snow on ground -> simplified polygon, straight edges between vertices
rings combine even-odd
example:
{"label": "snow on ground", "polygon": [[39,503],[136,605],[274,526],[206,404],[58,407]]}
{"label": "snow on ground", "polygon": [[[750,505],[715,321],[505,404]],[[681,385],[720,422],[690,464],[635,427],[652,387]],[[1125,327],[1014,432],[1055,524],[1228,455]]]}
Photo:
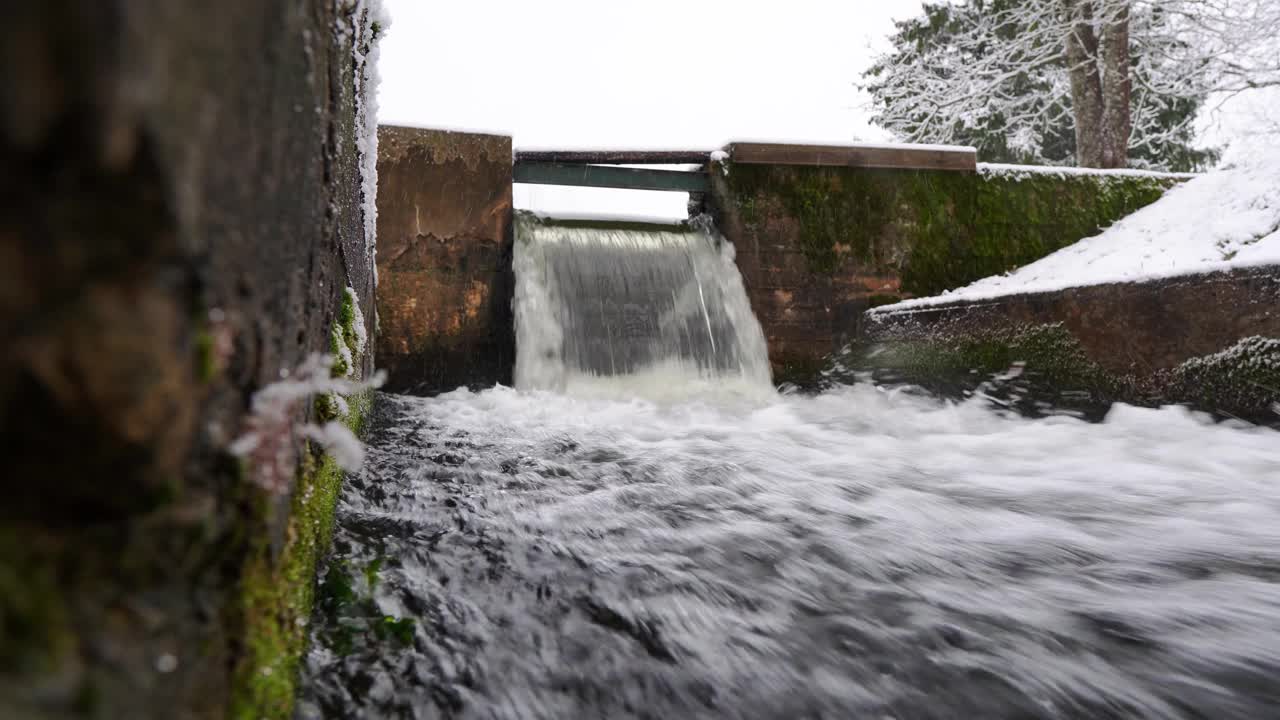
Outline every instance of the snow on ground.
{"label": "snow on ground", "polygon": [[1007,295],[1052,291],[1077,286],[1145,280],[1246,266],[1280,264],[1280,146],[1269,146],[1218,170],[1194,178],[1167,192],[1163,198],[1116,223],[1095,237],[1087,238],[1010,273],[986,278],[967,286],[932,297],[912,299],[874,309],[876,313],[962,301],[988,299]]}

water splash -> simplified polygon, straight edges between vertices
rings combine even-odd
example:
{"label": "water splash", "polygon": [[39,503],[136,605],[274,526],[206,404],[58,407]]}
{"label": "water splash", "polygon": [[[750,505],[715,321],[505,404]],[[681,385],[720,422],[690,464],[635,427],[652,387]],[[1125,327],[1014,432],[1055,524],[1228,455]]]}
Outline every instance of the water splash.
{"label": "water splash", "polygon": [[514,263],[516,282],[514,307],[517,338],[516,385],[519,389],[622,396],[683,396],[712,389],[764,395],[770,392],[770,373],[764,336],[749,304],[729,243],[724,242],[709,224],[670,225],[550,223],[525,213],[517,218]]}

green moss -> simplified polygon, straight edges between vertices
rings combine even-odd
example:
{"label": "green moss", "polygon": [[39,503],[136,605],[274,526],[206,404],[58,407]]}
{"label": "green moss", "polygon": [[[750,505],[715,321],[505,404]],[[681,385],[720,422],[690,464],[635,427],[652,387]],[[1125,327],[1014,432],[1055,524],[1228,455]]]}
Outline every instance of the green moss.
{"label": "green moss", "polygon": [[813,387],[820,376],[824,367],[824,359],[795,357],[774,365],[772,379],[775,386],[784,386],[789,385],[804,389],[809,389]]}
{"label": "green moss", "polygon": [[325,393],[316,396],[313,403],[313,410],[316,421],[321,424],[338,419],[341,415],[341,411],[337,396],[332,393]]}
{"label": "green moss", "polygon": [[[234,671],[230,717],[246,720],[292,717],[301,658],[307,642],[307,628],[315,598],[317,567],[331,540],[335,510],[342,481],[342,471],[328,454],[317,457],[307,451],[296,485],[283,550],[274,558],[266,531],[256,534],[241,580],[240,607],[245,645]],[[363,432],[365,414],[371,402],[369,392],[352,399],[346,423],[357,433]],[[266,517],[268,500],[259,496],[257,514]]]}
{"label": "green moss", "polygon": [[199,329],[195,337],[195,359],[197,380],[202,383],[209,383],[216,377],[217,371],[216,359],[214,353],[214,340],[212,334],[207,329]]}
{"label": "green moss", "polygon": [[357,358],[361,351],[356,328],[357,315],[356,306],[356,299],[353,293],[349,291],[344,291],[339,304],[337,318],[344,342],[353,358]]}
{"label": "green moss", "polygon": [[331,370],[332,376],[336,378],[345,377],[351,372],[351,365],[347,358],[352,356],[349,352],[343,353],[346,343],[341,325],[335,324],[330,330],[330,352],[333,359]]}
{"label": "green moss", "polygon": [[903,299],[898,295],[875,294],[866,298],[868,310],[885,305],[897,303]]}
{"label": "green moss", "polygon": [[852,168],[755,165],[734,165],[727,177],[733,203],[748,232],[762,235],[773,207],[798,223],[797,243],[813,273],[831,274],[852,258],[863,270],[900,277],[905,294],[930,295],[1023,265],[1099,231],[1112,222],[1159,198],[1178,178],[1029,173],[1024,175]]}
{"label": "green moss", "polygon": [[341,295],[334,324],[330,331],[329,348],[333,361],[331,371],[333,377],[347,377],[358,369],[363,351],[360,340],[358,323],[362,322],[361,315],[356,305],[357,300],[353,291],[348,288]]}
{"label": "green moss", "polygon": [[992,380],[1015,366],[1023,366],[1023,374],[1008,379],[1021,385],[1020,392],[1033,400],[1047,400],[1052,406],[1061,403],[1103,410],[1115,401],[1148,406],[1183,404],[1223,417],[1239,417],[1253,422],[1276,423],[1280,416],[1280,338],[1248,337],[1222,352],[1186,361],[1172,370],[1138,376],[1109,372],[1090,359],[1076,338],[1060,323],[1018,327],[927,330],[906,328],[893,331],[874,345],[851,349],[834,364],[847,370],[880,373],[878,377],[943,391],[974,390],[980,383],[992,387]]}
{"label": "green moss", "polygon": [[415,626],[415,621],[411,618],[399,618],[387,616],[374,626],[379,639],[384,640],[393,639],[403,647],[411,645],[413,641]]}
{"label": "green moss", "polygon": [[69,621],[70,615],[55,573],[55,564],[39,549],[41,545],[16,527],[0,527],[0,671],[16,674],[39,674],[53,671],[63,663],[75,648],[75,635]]}
{"label": "green moss", "polygon": [[1174,400],[1191,402],[1205,409],[1261,419],[1280,409],[1280,339],[1255,336],[1243,339],[1230,348],[1218,353],[1184,362],[1171,373],[1165,395]]}
{"label": "green moss", "polygon": [[1055,395],[1066,393],[1082,394],[1097,402],[1108,402],[1132,395],[1130,379],[1115,376],[1090,360],[1076,338],[1060,323],[960,332],[931,332],[888,339],[871,348],[863,348],[859,357],[844,358],[844,364],[854,369],[892,370],[898,380],[921,385],[969,388],[1020,365],[1035,383]]}

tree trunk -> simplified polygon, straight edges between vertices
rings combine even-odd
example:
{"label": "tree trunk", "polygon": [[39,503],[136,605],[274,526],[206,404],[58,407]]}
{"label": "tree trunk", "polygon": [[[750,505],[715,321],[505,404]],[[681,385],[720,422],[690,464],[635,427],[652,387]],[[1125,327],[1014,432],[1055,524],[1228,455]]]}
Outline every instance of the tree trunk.
{"label": "tree trunk", "polygon": [[1122,168],[1127,166],[1127,151],[1131,130],[1130,102],[1131,90],[1129,47],[1129,0],[1103,0],[1102,30],[1101,34],[1102,98],[1103,168]]}
{"label": "tree trunk", "polygon": [[1069,72],[1075,129],[1077,164],[1082,167],[1104,167],[1103,110],[1103,94],[1098,62],[1098,41],[1093,26],[1093,0],[1063,0],[1070,27],[1065,44],[1065,54]]}

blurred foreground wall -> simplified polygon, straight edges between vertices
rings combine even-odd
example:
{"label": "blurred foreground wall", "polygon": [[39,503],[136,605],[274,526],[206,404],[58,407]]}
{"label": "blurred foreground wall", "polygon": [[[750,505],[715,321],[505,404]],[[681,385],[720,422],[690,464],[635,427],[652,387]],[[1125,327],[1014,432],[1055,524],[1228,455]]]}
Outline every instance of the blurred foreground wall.
{"label": "blurred foreground wall", "polygon": [[[6,4],[0,11],[0,490],[0,718],[287,717],[316,556],[324,546],[325,508],[339,477],[329,460],[283,429],[281,448],[290,468],[282,485],[266,489],[260,466],[229,454],[228,445],[244,431],[252,394],[319,352],[332,352],[335,326],[352,335],[351,306],[363,306],[366,334],[373,335],[373,266],[361,185],[363,60],[380,29],[363,0],[176,2],[169,0],[46,0]],[[371,352],[356,357],[356,375],[370,370]],[[299,422],[315,411],[303,402],[289,414]]]}

